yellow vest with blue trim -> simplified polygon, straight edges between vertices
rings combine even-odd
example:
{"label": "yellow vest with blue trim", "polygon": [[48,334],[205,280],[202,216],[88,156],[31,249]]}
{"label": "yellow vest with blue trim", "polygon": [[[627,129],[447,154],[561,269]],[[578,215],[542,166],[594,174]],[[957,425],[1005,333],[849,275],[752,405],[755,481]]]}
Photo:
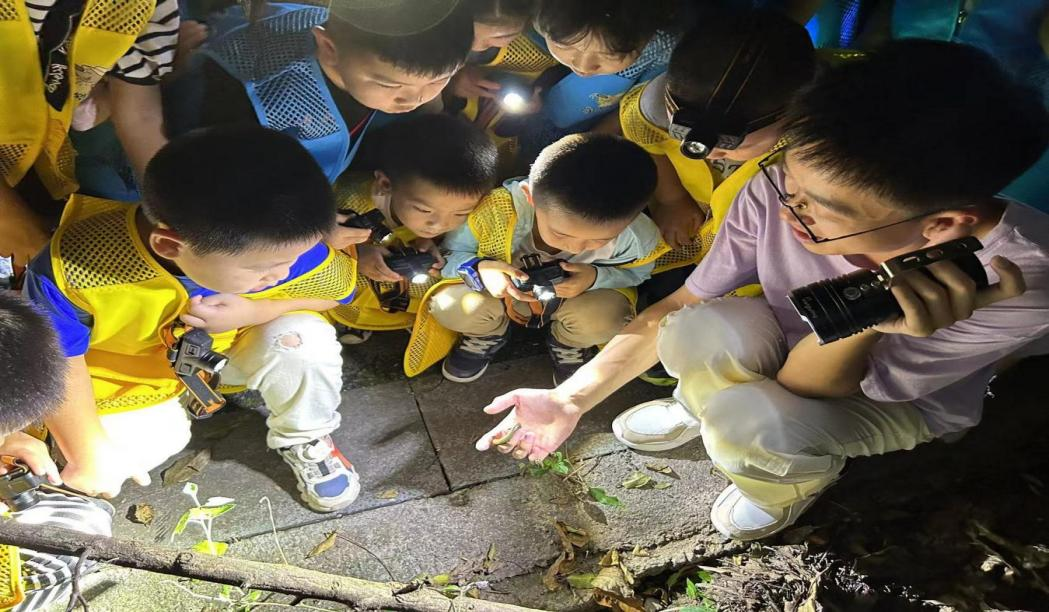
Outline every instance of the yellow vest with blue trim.
{"label": "yellow vest with blue trim", "polygon": [[[383,331],[412,328],[423,297],[430,288],[439,282],[440,278],[433,278],[423,283],[410,283],[409,288],[410,303],[406,312],[388,312],[382,309],[377,291],[395,290],[398,286],[393,283],[371,281],[358,271],[356,280],[357,292],[352,303],[338,306],[327,313],[331,320],[356,329],[375,331]],[[360,215],[377,209],[371,197],[374,181],[371,175],[352,173],[339,179],[335,186],[336,198],[340,210],[352,210]],[[393,229],[393,237],[404,246],[416,238],[415,234],[404,225]]]}
{"label": "yellow vest with blue trim", "polygon": [[56,111],[46,101],[37,40],[24,0],[0,0],[0,135],[0,176],[12,187],[19,183],[29,170],[34,167],[42,183],[54,198],[66,197],[77,188],[74,172],[74,152],[67,136],[75,106],[87,98],[93,87],[131,47],[154,13],[157,0],[88,0],[72,38],[69,56],[69,94],[61,109]]}
{"label": "yellow vest with blue trim", "polygon": [[[187,308],[189,297],[183,285],[153,257],[141,240],[136,225],[137,206],[75,194],[67,203],[60,226],[51,242],[51,262],[57,287],[74,305],[94,316],[88,351],[85,356],[92,380],[96,403],[101,413],[111,413],[151,406],[178,396],[184,389],[174,376],[167,358],[161,330],[172,323]],[[306,298],[336,300],[348,297],[355,288],[356,262],[346,254],[330,250],[321,264],[295,279],[260,292],[242,295],[250,299],[285,299]],[[236,338],[237,330],[214,335],[214,351],[226,351]]]}
{"label": "yellow vest with blue trim", "polygon": [[[478,243],[477,256],[512,263],[513,235],[518,219],[513,197],[508,189],[501,187],[489,193],[469,217],[467,223]],[[405,374],[411,378],[421,373],[444,358],[454,346],[458,338],[458,334],[440,325],[430,312],[429,301],[436,292],[447,285],[463,281],[446,279],[431,287],[427,292],[418,310],[410,341],[404,357]],[[653,262],[669,250],[669,246],[661,240],[654,250],[643,258],[618,266],[625,268],[640,266]],[[636,290],[632,288],[616,289],[624,294],[632,303],[636,303]]]}
{"label": "yellow vest with blue trim", "polygon": [[[652,155],[665,155],[672,164],[683,186],[697,203],[709,203],[710,213],[691,243],[666,253],[657,260],[653,274],[697,263],[709,252],[715,237],[735,198],[749,180],[760,172],[759,162],[764,156],[746,161],[725,179],[720,181],[707,162],[688,158],[681,153],[679,142],[672,138],[666,130],[650,122],[643,114],[640,107],[641,95],[645,85],[639,85],[626,94],[621,102],[620,120],[624,135],[628,139],[638,144]],[[733,291],[734,295],[760,295],[760,289],[756,284]]]}

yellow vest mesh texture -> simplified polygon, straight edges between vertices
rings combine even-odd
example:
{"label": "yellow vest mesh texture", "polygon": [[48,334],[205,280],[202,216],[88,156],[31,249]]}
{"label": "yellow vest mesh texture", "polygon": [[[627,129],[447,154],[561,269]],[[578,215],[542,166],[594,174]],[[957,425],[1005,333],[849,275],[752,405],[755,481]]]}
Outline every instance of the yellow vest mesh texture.
{"label": "yellow vest mesh texture", "polygon": [[498,66],[500,70],[521,73],[539,73],[557,65],[557,61],[539,47],[526,35],[522,34],[513,40],[509,46],[504,49],[490,65]]}
{"label": "yellow vest mesh texture", "polygon": [[61,254],[68,286],[78,289],[89,289],[134,283],[156,278],[157,274],[141,257],[130,241],[126,240],[127,212],[124,206],[74,221],[63,234],[61,245]]}
{"label": "yellow vest mesh texture", "polygon": [[468,219],[468,224],[478,243],[478,256],[496,259],[509,263],[512,257],[512,236],[516,221],[516,211],[513,199],[509,191],[504,188],[497,188],[488,194]]}
{"label": "yellow vest mesh texture", "polygon": [[337,210],[344,211],[348,209],[360,214],[368,212],[375,208],[371,198],[373,179],[370,175],[363,173],[344,173],[336,182],[333,187]]}
{"label": "yellow vest mesh texture", "polygon": [[127,35],[137,35],[142,31],[155,9],[155,3],[122,0],[114,1],[93,1],[81,19],[81,27],[89,27]]}
{"label": "yellow vest mesh texture", "polygon": [[445,357],[454,346],[458,338],[458,334],[440,325],[432,316],[429,309],[429,302],[435,292],[448,285],[462,282],[454,280],[444,280],[431,287],[423,299],[418,311],[410,340],[404,356],[404,371],[407,376],[413,377],[421,373]]}
{"label": "yellow vest mesh texture", "polygon": [[668,139],[668,134],[654,127],[641,113],[640,102],[642,92],[646,84],[642,84],[633,88],[624,95],[620,102],[620,121],[624,137],[641,146],[651,153],[657,152],[659,148],[652,148]]}
{"label": "yellow vest mesh texture", "polygon": [[[27,143],[0,143],[0,177],[8,176],[11,172],[21,164],[30,147]],[[0,0],[0,22],[20,21],[21,15],[18,6],[24,0]],[[15,27],[15,24],[3,24],[5,28]],[[6,57],[3,61],[12,61]]]}
{"label": "yellow vest mesh texture", "polygon": [[0,610],[10,609],[24,600],[24,592],[21,577],[21,564],[17,547],[8,545],[0,545]]}
{"label": "yellow vest mesh texture", "polygon": [[11,21],[19,19],[19,14],[15,4],[16,0],[0,0],[0,21]]}
{"label": "yellow vest mesh texture", "polygon": [[344,253],[336,252],[331,260],[311,274],[305,275],[286,284],[265,292],[264,299],[312,299],[331,300],[335,296],[344,295],[354,287],[356,276],[356,261]]}

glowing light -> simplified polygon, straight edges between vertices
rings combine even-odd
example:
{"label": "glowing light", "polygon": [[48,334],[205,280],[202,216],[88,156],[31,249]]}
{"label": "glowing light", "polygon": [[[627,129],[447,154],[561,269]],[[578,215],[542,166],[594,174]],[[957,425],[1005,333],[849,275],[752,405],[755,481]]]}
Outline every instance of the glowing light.
{"label": "glowing light", "polygon": [[428,281],[430,277],[428,273],[420,273],[414,275],[411,279],[411,283],[419,284],[424,283]]}
{"label": "glowing light", "polygon": [[527,101],[524,96],[517,92],[509,92],[502,97],[501,102],[503,108],[509,112],[519,112],[525,109],[527,105]]}

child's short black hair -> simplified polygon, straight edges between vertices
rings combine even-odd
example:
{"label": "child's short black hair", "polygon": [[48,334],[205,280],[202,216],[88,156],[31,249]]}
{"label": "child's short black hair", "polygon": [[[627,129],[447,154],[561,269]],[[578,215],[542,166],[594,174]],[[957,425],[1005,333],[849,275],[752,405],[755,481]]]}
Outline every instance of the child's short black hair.
{"label": "child's short black hair", "polygon": [[482,195],[495,186],[498,161],[498,150],[480,127],[459,117],[442,114],[423,114],[391,125],[382,132],[379,167],[394,183],[416,179],[422,179],[448,192],[465,195]]}
{"label": "child's short black hair", "polygon": [[469,0],[469,5],[475,22],[487,24],[501,24],[516,23],[529,20],[535,9],[535,0]]}
{"label": "child's short black hair", "polygon": [[591,34],[602,41],[610,50],[619,53],[640,52],[657,31],[671,27],[680,13],[678,0],[540,0],[534,22],[536,29],[545,36],[560,43],[572,44]]}
{"label": "child's short black hair", "polygon": [[[682,37],[672,53],[667,73],[667,87],[679,106],[698,109],[706,108],[730,65],[734,71],[742,68],[737,59],[741,52],[761,44],[761,51],[752,65],[753,70],[733,101],[727,119],[733,124],[743,125],[783,111],[791,97],[814,77],[815,55],[811,40],[805,28],[780,13],[769,10],[757,10],[747,13],[732,11],[702,19]],[[718,92],[719,100],[729,98],[737,92]]]}
{"label": "child's short black hair", "polygon": [[466,63],[473,42],[473,19],[468,10],[459,7],[437,24],[421,32],[398,36],[377,34],[356,27],[346,20],[333,16],[325,23],[324,28],[331,38],[341,57],[356,52],[370,53],[410,74],[425,76],[445,75],[456,71]]}
{"label": "child's short black hair", "polygon": [[557,208],[597,223],[615,222],[635,218],[646,206],[656,187],[657,173],[655,164],[648,153],[636,144],[618,136],[594,133],[586,133],[567,136],[548,146],[539,154],[531,169],[529,180],[535,206]]}
{"label": "child's short black hair", "polygon": [[980,202],[998,193],[1040,157],[1049,142],[1049,118],[1038,93],[1013,81],[988,54],[970,46],[936,41],[912,39],[890,42],[864,58],[829,69],[801,92],[788,112],[787,137],[798,158],[839,182],[868,190],[916,212],[950,208]]}
{"label": "child's short black hair", "polygon": [[320,237],[334,227],[334,197],[326,177],[314,159],[298,141],[290,136],[253,124],[229,124],[191,131],[172,140],[160,150],[148,164],[143,181],[143,209],[150,222],[165,225],[180,234],[198,254],[217,253],[237,253],[253,246],[278,246]]}
{"label": "child's short black hair", "polygon": [[21,429],[44,418],[59,408],[65,394],[67,362],[60,348],[56,334],[47,318],[33,308],[31,304],[13,291],[0,291],[0,382],[0,437]]}

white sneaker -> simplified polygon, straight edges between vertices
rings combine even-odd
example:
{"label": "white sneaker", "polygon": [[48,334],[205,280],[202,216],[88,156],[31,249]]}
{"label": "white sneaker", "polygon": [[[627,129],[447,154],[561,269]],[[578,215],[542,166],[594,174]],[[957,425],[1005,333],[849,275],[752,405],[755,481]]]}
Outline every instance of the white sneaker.
{"label": "white sneaker", "polygon": [[794,524],[797,520],[819,496],[819,492],[780,510],[767,509],[755,504],[745,497],[736,485],[732,484],[725,488],[712,505],[710,516],[713,525],[724,537],[745,541],[756,540],[770,536]]}
{"label": "white sneaker", "polygon": [[291,468],[296,477],[298,489],[302,498],[311,509],[320,512],[335,512],[348,506],[358,497],[360,490],[360,480],[353,466],[334,444],[330,435],[310,442],[277,449],[278,453]]}
{"label": "white sneaker", "polygon": [[616,438],[628,447],[641,451],[656,452],[674,449],[700,436],[701,423],[691,415],[687,409],[673,398],[667,398],[647,402],[637,405],[621,413],[612,423],[612,429]]}
{"label": "white sneaker", "polygon": [[373,332],[368,330],[361,330],[353,328],[346,328],[346,332],[344,334],[340,335],[338,339],[340,343],[346,346],[351,346],[361,344],[367,341],[371,336]]}

